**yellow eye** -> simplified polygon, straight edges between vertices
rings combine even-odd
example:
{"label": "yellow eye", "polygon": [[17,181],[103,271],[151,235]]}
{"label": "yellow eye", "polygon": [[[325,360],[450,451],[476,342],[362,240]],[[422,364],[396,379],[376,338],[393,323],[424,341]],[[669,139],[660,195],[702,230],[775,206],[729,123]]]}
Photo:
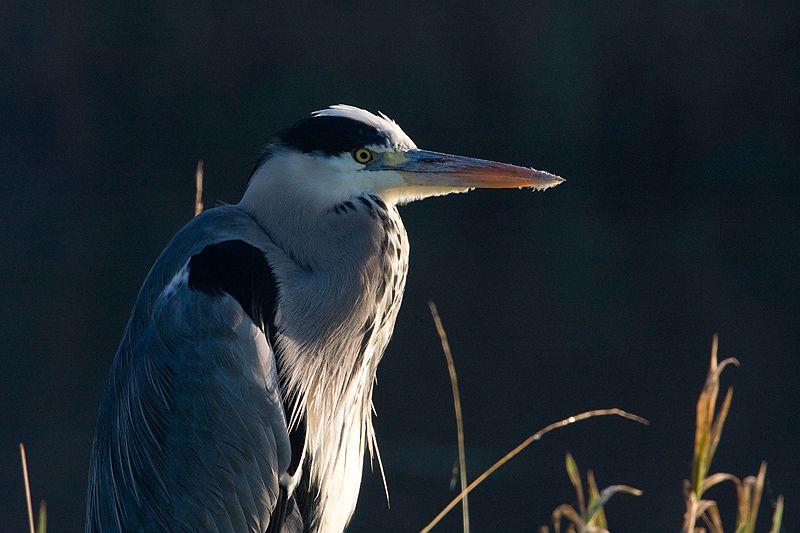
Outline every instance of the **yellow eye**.
{"label": "yellow eye", "polygon": [[373,153],[369,150],[363,147],[357,149],[353,152],[353,156],[355,160],[359,163],[364,164],[369,163],[373,158]]}

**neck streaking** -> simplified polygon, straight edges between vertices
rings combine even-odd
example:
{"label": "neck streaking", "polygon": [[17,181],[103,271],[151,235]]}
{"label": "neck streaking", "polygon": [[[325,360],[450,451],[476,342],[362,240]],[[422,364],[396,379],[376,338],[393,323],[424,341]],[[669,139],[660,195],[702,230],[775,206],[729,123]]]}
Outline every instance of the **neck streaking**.
{"label": "neck streaking", "polygon": [[[338,204],[318,219],[314,234],[296,239],[284,234],[281,241],[323,248],[324,257],[317,260],[309,250],[284,249],[285,256],[271,262],[282,280],[279,310],[276,316],[276,350],[280,364],[284,395],[289,398],[290,418],[293,424],[305,420],[305,454],[310,486],[320,512],[313,520],[317,531],[339,531],[344,528],[354,510],[359,490],[365,448],[378,455],[371,417],[373,386],[378,363],[391,336],[402,298],[408,265],[408,240],[397,210],[374,195],[364,194]],[[298,267],[293,257],[302,256],[307,265]]]}

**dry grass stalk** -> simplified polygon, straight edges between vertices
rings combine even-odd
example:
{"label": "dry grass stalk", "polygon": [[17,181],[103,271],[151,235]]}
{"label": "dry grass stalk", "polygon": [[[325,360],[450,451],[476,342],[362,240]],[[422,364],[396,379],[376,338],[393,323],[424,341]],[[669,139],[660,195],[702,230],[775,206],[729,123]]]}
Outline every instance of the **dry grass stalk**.
{"label": "dry grass stalk", "polygon": [[617,408],[586,411],[546,426],[524,440],[518,445],[502,457],[474,480],[458,495],[432,520],[419,533],[427,533],[456,505],[460,502],[463,497],[474,489],[494,472],[534,442],[539,440],[546,434],[553,430],[597,416],[620,416],[646,425],[650,423],[645,419]]}
{"label": "dry grass stalk", "polygon": [[196,179],[196,190],[195,199],[194,216],[199,215],[204,210],[203,197],[203,186],[204,172],[203,161],[202,159],[197,162],[195,177]]}
{"label": "dry grass stalk", "polygon": [[29,481],[27,461],[25,448],[23,443],[19,444],[23,475],[24,485],[27,507],[27,511],[30,533],[35,533],[30,486]]}
{"label": "dry grass stalk", "polygon": [[457,438],[458,448],[460,481],[461,491],[464,495],[462,502],[462,524],[464,533],[469,533],[470,529],[469,522],[469,516],[468,499],[465,492],[467,487],[467,478],[463,420],[458,382],[454,361],[447,338],[446,333],[434,302],[429,302],[429,306],[447,363],[448,371],[451,384],[457,431]]}
{"label": "dry grass stalk", "polygon": [[27,513],[29,529],[29,533],[46,533],[47,512],[46,511],[46,502],[42,500],[39,507],[38,518],[34,529],[34,520],[28,470],[26,451],[23,443],[20,443],[19,445],[25,492],[27,508]]}

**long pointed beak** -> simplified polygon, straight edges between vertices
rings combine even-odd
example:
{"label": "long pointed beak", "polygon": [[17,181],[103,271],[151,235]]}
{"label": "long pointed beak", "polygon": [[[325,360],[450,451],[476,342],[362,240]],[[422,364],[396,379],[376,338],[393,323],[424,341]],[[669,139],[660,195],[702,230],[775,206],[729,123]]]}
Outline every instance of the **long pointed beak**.
{"label": "long pointed beak", "polygon": [[385,153],[380,168],[400,171],[408,185],[417,186],[451,187],[462,188],[530,188],[542,190],[558,185],[566,180],[558,176],[544,171],[503,163],[424,150],[410,150],[405,152]]}

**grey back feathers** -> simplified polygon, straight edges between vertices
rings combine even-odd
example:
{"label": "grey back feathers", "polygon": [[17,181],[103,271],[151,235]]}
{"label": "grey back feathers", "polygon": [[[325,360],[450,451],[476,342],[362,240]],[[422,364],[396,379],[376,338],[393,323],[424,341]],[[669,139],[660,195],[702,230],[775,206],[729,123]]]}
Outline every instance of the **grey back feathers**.
{"label": "grey back feathers", "polygon": [[[93,450],[88,493],[87,531],[265,531],[278,495],[278,473],[288,467],[291,455],[275,360],[265,336],[226,287],[213,287],[210,254],[227,247],[226,242],[263,251],[272,246],[264,233],[250,217],[231,206],[206,211],[176,235],[158,259],[144,283],[115,360],[102,403]],[[269,269],[261,274],[269,281]]]}

